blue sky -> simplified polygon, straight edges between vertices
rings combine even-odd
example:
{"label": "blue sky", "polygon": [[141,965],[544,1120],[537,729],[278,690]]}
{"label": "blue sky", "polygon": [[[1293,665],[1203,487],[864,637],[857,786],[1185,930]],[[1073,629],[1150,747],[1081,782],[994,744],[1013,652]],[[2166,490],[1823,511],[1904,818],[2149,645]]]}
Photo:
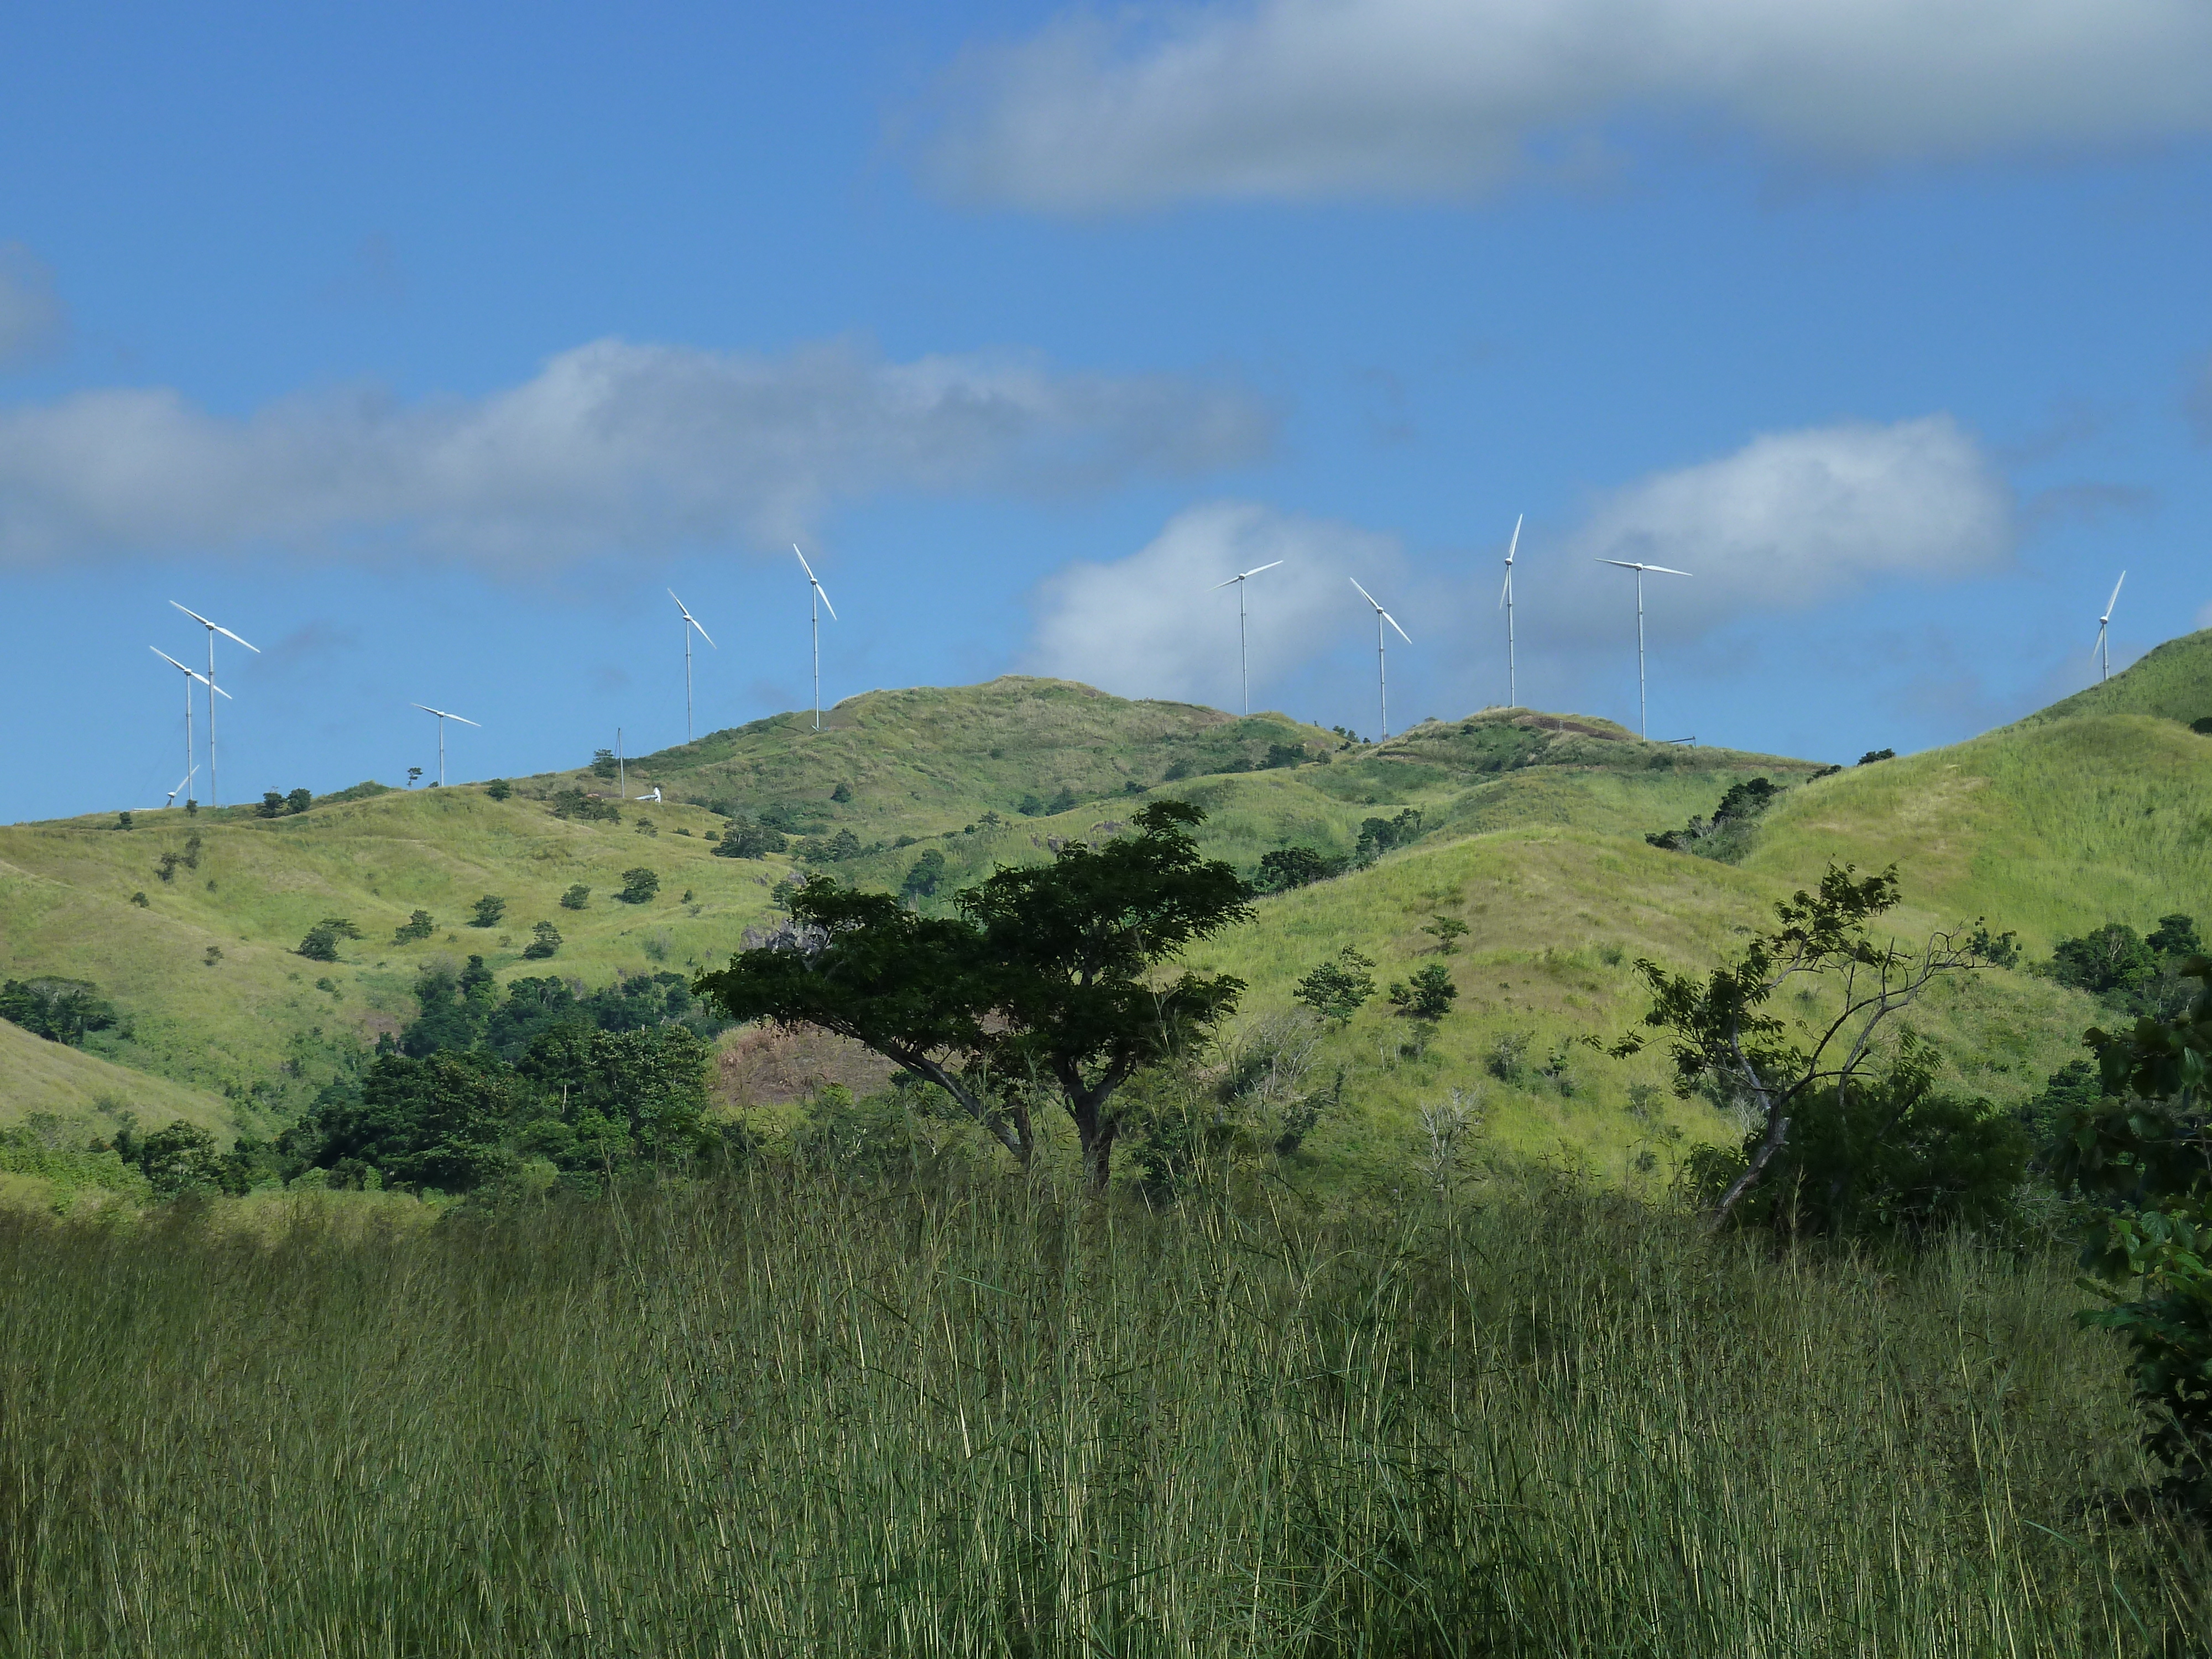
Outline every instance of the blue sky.
{"label": "blue sky", "polygon": [[1963,738],[2087,683],[2096,617],[2123,568],[2115,662],[2212,618],[2212,14],[2180,0],[1250,0],[1085,14],[1054,5],[585,8],[48,8],[15,15],[0,83],[0,557],[23,704],[0,779],[0,818],[155,805],[183,770],[179,678],[146,651],[204,658],[180,599],[263,647],[221,658],[222,798],[337,786],[435,763],[428,702],[483,722],[452,736],[453,776],[519,774],[683,738],[679,593],[718,641],[696,664],[702,732],[808,702],[806,590],[788,544],[805,543],[840,611],[823,629],[823,696],[1032,671],[1236,707],[1235,568],[1284,559],[1250,584],[1254,704],[1375,732],[1373,621],[1346,577],[1374,589],[1413,635],[1389,656],[1392,726],[1505,701],[1499,560],[1518,514],[1519,701],[1635,720],[1634,593],[1606,556],[1685,568],[1649,588],[1652,733],[1838,760]]}

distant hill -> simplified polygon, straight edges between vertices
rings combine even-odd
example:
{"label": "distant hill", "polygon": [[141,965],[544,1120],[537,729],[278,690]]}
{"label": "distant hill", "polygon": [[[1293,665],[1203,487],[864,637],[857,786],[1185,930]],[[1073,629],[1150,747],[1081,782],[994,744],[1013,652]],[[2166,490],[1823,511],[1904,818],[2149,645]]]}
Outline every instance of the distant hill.
{"label": "distant hill", "polygon": [[2021,724],[2035,725],[2098,714],[2139,714],[2187,724],[2212,717],[2212,630],[2203,630],[2163,642],[2119,674],[2030,715]]}
{"label": "distant hill", "polygon": [[[1450,962],[1462,1000],[1425,1055],[1404,1053],[1402,1025],[1379,1002],[1324,1043],[1319,1063],[1344,1077],[1345,1102],[1303,1153],[1317,1179],[1347,1185],[1401,1182],[1423,1108],[1460,1089],[1497,1143],[1620,1171],[1656,1149],[1730,1133],[1712,1109],[1628,1088],[1659,1080],[1655,1063],[1611,1061],[1571,1039],[1615,1033],[1637,1012],[1636,956],[1701,965],[1831,859],[1902,868],[1909,906],[1901,932],[1981,914],[2043,951],[2057,933],[2184,908],[2212,920],[2212,741],[2125,699],[2186,709],[2187,668],[2209,635],[2148,656],[2071,715],[2057,708],[1960,746],[1834,772],[1806,760],[1644,742],[1612,721],[1497,708],[1365,744],[1270,713],[1242,719],[1185,703],[1123,700],[1069,682],[1010,677],[978,686],[870,693],[812,718],[785,714],[630,761],[619,823],[574,815],[579,801],[617,792],[590,767],[509,781],[507,799],[477,784],[405,791],[357,786],[295,816],[171,811],[0,828],[0,975],[58,974],[92,981],[127,1017],[71,1060],[182,1085],[195,1116],[216,1102],[233,1127],[265,1133],[298,1111],[346,1056],[412,1015],[412,984],[425,963],[480,953],[501,980],[548,972],[599,986],[622,974],[689,974],[723,958],[773,917],[775,884],[801,872],[792,854],[723,859],[708,839],[742,819],[769,823],[826,854],[840,880],[896,890],[932,853],[942,872],[930,908],[996,865],[1042,860],[1069,840],[1115,835],[1142,801],[1167,793],[1204,807],[1207,848],[1247,869],[1289,844],[1342,856],[1380,824],[1395,847],[1371,867],[1261,902],[1258,919],[1200,954],[1248,980],[1252,1020],[1287,1006],[1296,978],[1348,943],[1370,954],[1385,984],[1435,951],[1429,921],[1453,915],[1472,930]],[[1956,1080],[2000,1100],[2025,1099],[2075,1048],[2094,1009],[2075,994],[2019,974],[1998,974],[1915,1013],[1954,1057]],[[733,1034],[724,1054],[731,1100],[776,1099],[823,1080],[874,1076],[819,1044],[766,1049]],[[1646,836],[1711,813],[1729,786],[1763,776],[1784,792],[1729,863],[1647,846]],[[359,929],[329,964],[295,953],[309,927],[335,915]],[[643,866],[660,878],[650,902],[616,902],[625,870]],[[537,921],[553,921],[564,941],[550,961],[522,955]],[[0,1117],[32,1109],[12,1067],[0,1067]],[[507,900],[495,926],[467,925],[483,894]],[[415,909],[434,918],[427,939],[394,937]],[[584,910],[559,903],[574,884],[592,889]]]}

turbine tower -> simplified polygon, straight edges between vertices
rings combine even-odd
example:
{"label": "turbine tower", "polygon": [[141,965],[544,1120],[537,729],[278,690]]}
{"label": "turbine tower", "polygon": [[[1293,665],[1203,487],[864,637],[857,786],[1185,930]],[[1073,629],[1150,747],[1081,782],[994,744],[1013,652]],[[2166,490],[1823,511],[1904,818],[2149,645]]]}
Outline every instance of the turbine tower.
{"label": "turbine tower", "polygon": [[1524,515],[1516,515],[1516,522],[1504,561],[1504,580],[1500,603],[1504,611],[1507,626],[1509,665],[1509,708],[1518,707],[1513,604],[1513,569],[1518,539]]}
{"label": "turbine tower", "polygon": [[449,719],[481,729],[480,723],[426,705],[410,704],[425,712],[432,713],[439,720],[439,786],[443,787],[445,781],[445,749],[444,724]]}
{"label": "turbine tower", "polygon": [[818,732],[820,726],[818,619],[820,608],[828,608],[833,621],[837,620],[836,614],[822,586],[795,543],[793,549],[802,565],[811,586],[810,612],[812,647],[814,697],[814,729]]}
{"label": "turbine tower", "polygon": [[173,600],[172,605],[208,630],[209,666],[205,678],[210,688],[209,706],[209,767],[210,777],[210,805],[220,807],[219,782],[216,764],[216,746],[214,695],[215,690],[215,637],[219,633],[259,655],[258,649],[232,631],[214,623]]}
{"label": "turbine tower", "polygon": [[1635,571],[1637,575],[1637,607],[1638,658],[1640,736],[1648,742],[1648,703],[1646,700],[1644,623],[1643,579],[1645,572],[1688,576],[1693,574],[1647,563],[1606,559],[1596,561]]}
{"label": "turbine tower", "polygon": [[1386,740],[1389,734],[1387,714],[1387,670],[1385,651],[1387,638],[1382,626],[1386,623],[1410,645],[1410,638],[1395,619],[1356,580],[1348,578],[1355,587],[1373,608],[1377,618],[1378,661],[1378,705],[1382,738]]}
{"label": "turbine tower", "polygon": [[1249,677],[1246,652],[1246,613],[1244,585],[1251,577],[1282,564],[1284,561],[1277,560],[1237,574],[1222,583],[1215,585],[1213,591],[1233,585],[1237,586],[1239,604],[1240,657],[1240,677],[1244,716],[1249,716]]}
{"label": "turbine tower", "polygon": [[188,787],[192,774],[189,769],[184,779],[180,781],[179,784],[169,792],[164,804],[164,809],[173,805],[176,795]]}
{"label": "turbine tower", "polygon": [[2107,641],[2109,622],[2116,605],[2118,596],[2127,573],[2124,570],[2116,584],[2104,612],[2099,619],[2097,636],[2091,654],[2100,659],[2100,681],[2109,680],[2109,659]]}
{"label": "turbine tower", "polygon": [[193,756],[192,719],[192,683],[198,680],[210,688],[211,708],[213,696],[218,692],[228,699],[230,694],[222,691],[210,679],[155,647],[149,647],[154,653],[185,674],[185,721],[186,773],[179,789],[187,787],[197,769]]}
{"label": "turbine tower", "polygon": [[690,614],[670,588],[670,596],[677,604],[684,620],[684,636],[686,686],[686,743],[692,741],[692,662],[691,634],[694,629],[714,648],[718,648],[705,630]]}

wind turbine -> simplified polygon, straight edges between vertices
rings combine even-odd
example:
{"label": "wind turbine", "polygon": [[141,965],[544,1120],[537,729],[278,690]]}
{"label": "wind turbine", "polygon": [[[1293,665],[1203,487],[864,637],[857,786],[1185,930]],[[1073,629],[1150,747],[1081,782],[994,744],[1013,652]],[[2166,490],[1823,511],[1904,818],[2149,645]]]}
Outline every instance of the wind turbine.
{"label": "wind turbine", "polygon": [[192,771],[189,770],[179,785],[169,792],[164,804],[165,809],[173,805],[176,795],[186,788],[191,781]]}
{"label": "wind turbine", "polygon": [[2117,582],[2103,614],[2099,619],[2098,635],[2091,653],[2100,658],[2101,665],[2100,680],[2109,680],[2109,659],[2107,643],[2108,624],[2127,573],[2124,570]]}
{"label": "wind turbine", "polygon": [[833,620],[837,620],[836,614],[822,586],[795,543],[793,548],[811,585],[810,611],[813,660],[814,700],[814,730],[820,730],[818,617],[818,607],[828,607]]}
{"label": "wind turbine", "polygon": [[1277,560],[1237,574],[1222,583],[1215,585],[1213,591],[1233,585],[1237,586],[1239,602],[1240,643],[1240,680],[1245,716],[1249,716],[1249,676],[1246,654],[1246,613],[1244,585],[1251,577],[1284,563],[1284,560]]}
{"label": "wind turbine", "polygon": [[445,751],[444,723],[450,719],[481,729],[480,723],[426,705],[410,704],[425,712],[432,713],[439,720],[439,785],[443,787],[445,781]]}
{"label": "wind turbine", "polygon": [[209,665],[206,678],[210,692],[209,702],[209,748],[211,805],[220,807],[219,782],[216,767],[216,750],[215,706],[213,702],[215,668],[215,635],[221,634],[259,655],[258,650],[240,636],[172,600],[172,605],[208,630]]}
{"label": "wind turbine", "polygon": [[684,635],[686,679],[686,743],[692,740],[692,662],[691,634],[694,629],[714,648],[718,648],[705,630],[690,614],[670,588],[670,596],[677,604],[684,623]]}
{"label": "wind turbine", "polygon": [[1513,568],[1519,535],[1524,515],[1516,515],[1516,522],[1504,561],[1505,573],[1500,603],[1504,611],[1507,625],[1509,655],[1509,707],[1518,707],[1513,607]]}
{"label": "wind turbine", "polygon": [[[210,687],[211,708],[213,694],[221,690],[212,681],[155,647],[149,647],[152,653],[182,672],[185,676],[185,754],[187,770],[181,789],[189,783],[197,769],[193,757],[192,720],[192,682],[198,680]],[[226,698],[230,697],[228,692],[220,692]],[[171,792],[172,801],[175,792]]]}
{"label": "wind turbine", "polygon": [[1647,563],[1605,559],[1596,561],[1635,571],[1637,575],[1640,735],[1648,742],[1648,706],[1645,691],[1645,658],[1643,578],[1646,572],[1689,576],[1692,574]]}
{"label": "wind turbine", "polygon": [[1377,620],[1378,658],[1378,697],[1381,738],[1386,740],[1389,734],[1387,718],[1387,677],[1385,655],[1386,636],[1382,629],[1385,622],[1410,645],[1410,638],[1385,609],[1353,579],[1347,579],[1375,610]]}

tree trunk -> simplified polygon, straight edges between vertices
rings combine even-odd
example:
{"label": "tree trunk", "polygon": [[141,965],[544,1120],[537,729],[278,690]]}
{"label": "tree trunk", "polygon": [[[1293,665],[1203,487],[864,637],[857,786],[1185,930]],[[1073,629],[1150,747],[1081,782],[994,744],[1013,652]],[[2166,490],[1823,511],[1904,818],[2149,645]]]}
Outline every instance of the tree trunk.
{"label": "tree trunk", "polygon": [[1768,1163],[1784,1144],[1791,1119],[1785,1115],[1770,1115],[1766,1131],[1746,1170],[1731,1183],[1705,1218],[1708,1230],[1716,1230],[1722,1225],[1741,1195],[1758,1182]]}

